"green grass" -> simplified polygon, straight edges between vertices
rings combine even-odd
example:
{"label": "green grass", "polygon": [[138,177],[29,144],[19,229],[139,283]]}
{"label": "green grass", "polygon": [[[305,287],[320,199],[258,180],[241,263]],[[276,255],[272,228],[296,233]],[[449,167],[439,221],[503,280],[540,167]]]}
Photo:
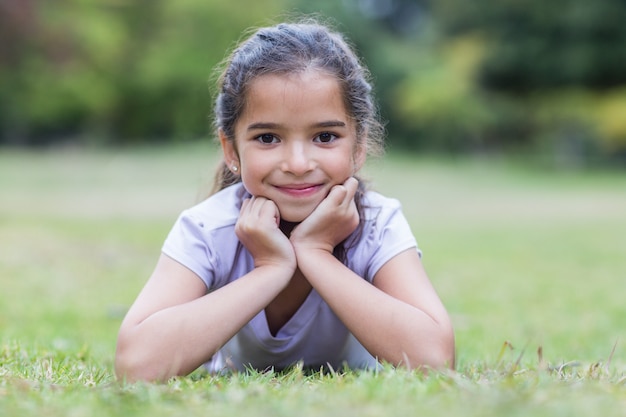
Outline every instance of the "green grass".
{"label": "green grass", "polygon": [[83,416],[115,415],[136,416],[204,415],[343,416],[418,415],[508,416],[523,415],[626,415],[626,307],[623,285],[626,274],[626,174],[622,172],[559,172],[495,160],[441,160],[390,155],[367,165],[366,173],[376,189],[400,199],[424,254],[424,263],[452,317],[457,335],[457,372],[422,375],[387,368],[378,373],[305,374],[297,368],[283,374],[244,374],[215,378],[200,372],[162,384],[121,384],[115,381],[112,367],[116,333],[122,317],[153,268],[161,244],[179,212],[207,194],[216,157],[209,144],[163,148],[92,151],[66,149],[46,152],[0,151],[0,415]]}

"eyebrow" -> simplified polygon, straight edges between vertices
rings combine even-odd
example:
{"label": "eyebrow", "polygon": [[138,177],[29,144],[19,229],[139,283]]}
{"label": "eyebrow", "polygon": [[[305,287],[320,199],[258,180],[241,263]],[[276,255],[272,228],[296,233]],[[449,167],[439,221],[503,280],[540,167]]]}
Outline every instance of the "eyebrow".
{"label": "eyebrow", "polygon": [[[269,130],[280,128],[281,126],[280,124],[268,122],[267,123],[263,122],[257,122],[249,125],[247,128],[248,131],[257,130],[264,130],[271,129]],[[317,128],[342,127],[346,127],[346,123],[342,121],[338,120],[328,120],[330,121],[325,121],[314,124],[312,127]]]}

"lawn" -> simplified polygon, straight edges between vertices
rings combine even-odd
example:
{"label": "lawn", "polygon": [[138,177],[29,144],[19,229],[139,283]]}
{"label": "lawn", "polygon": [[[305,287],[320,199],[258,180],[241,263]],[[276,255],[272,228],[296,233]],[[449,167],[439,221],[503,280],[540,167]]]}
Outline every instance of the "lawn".
{"label": "lawn", "polygon": [[119,384],[114,377],[112,367],[116,333],[125,311],[153,269],[162,242],[180,211],[203,198],[210,188],[216,155],[211,145],[199,144],[149,149],[81,150],[72,148],[33,152],[0,149],[0,415],[77,416],[121,415],[128,416],[213,415],[245,416],[345,416],[416,415],[487,416],[626,415],[626,290],[626,172],[595,171],[591,172],[557,171],[496,158],[462,159],[409,158],[395,153],[370,163],[364,171],[374,188],[401,201],[424,255],[423,262],[452,317],[457,337],[457,372],[423,375],[387,368],[377,373],[343,372],[307,375],[296,368],[284,374],[243,374],[215,378],[200,372],[162,384]]}

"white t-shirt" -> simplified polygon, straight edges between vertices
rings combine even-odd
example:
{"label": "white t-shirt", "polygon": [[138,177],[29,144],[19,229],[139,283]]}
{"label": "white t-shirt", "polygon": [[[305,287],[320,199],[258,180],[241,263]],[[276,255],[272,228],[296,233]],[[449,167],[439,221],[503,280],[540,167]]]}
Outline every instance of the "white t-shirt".
{"label": "white t-shirt", "polygon": [[[269,330],[264,310],[260,312],[231,339],[220,350],[206,365],[210,372],[218,372],[228,369],[243,370],[248,367],[261,370],[269,368],[282,369],[301,361],[305,367],[317,368],[329,365],[334,369],[341,369],[344,365],[353,368],[369,368],[377,366],[377,362],[351,334],[317,292],[313,289],[301,306],[286,324],[273,336]],[[237,238],[234,229],[243,199],[250,196],[240,182],[220,191],[199,204],[183,212],[174,225],[163,245],[163,253],[190,269],[204,281],[209,293],[246,274],[253,269],[254,263],[250,254]],[[417,249],[416,241],[404,216],[399,202],[369,190],[364,197],[364,226],[360,239],[349,248],[346,254],[346,266],[371,283],[379,268],[397,254],[411,248]]]}

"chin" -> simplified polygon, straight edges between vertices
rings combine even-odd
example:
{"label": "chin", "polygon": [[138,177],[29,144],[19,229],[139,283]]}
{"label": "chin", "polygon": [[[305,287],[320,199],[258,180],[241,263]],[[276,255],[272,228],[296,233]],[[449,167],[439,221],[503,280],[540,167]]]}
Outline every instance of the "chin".
{"label": "chin", "polygon": [[283,212],[279,207],[279,211],[281,214],[281,220],[291,223],[299,223],[303,221],[311,214],[313,210],[286,210]]}
{"label": "chin", "polygon": [[288,215],[284,216],[281,216],[281,220],[288,223],[300,223],[307,217],[305,216],[293,216]]}

